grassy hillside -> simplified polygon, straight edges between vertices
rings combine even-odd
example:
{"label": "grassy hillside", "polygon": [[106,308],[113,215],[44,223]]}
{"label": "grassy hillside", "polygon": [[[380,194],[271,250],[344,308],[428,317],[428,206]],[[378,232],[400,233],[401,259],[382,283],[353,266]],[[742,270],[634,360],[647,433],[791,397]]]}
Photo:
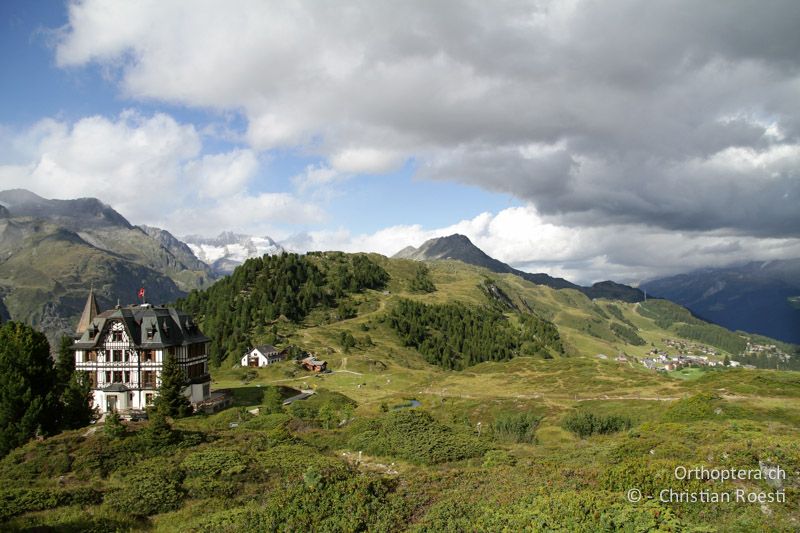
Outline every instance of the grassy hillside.
{"label": "grassy hillside", "polygon": [[[768,370],[693,368],[666,374],[649,371],[634,360],[654,348],[674,351],[663,339],[698,344],[697,340],[681,337],[682,326],[707,327],[664,303],[631,304],[589,299],[575,290],[559,291],[456,262],[431,262],[429,275],[437,290],[427,293],[409,291],[418,264],[371,255],[369,259],[390,274],[385,288],[346,291],[330,305],[317,305],[296,322],[279,317],[251,327],[248,340],[298,346],[327,360],[332,373],[310,374],[289,360],[262,369],[236,368],[232,354],[212,373],[215,389],[229,388],[238,405],[220,413],[175,421],[171,435],[154,435],[143,422],[130,425],[126,437],[111,441],[100,428],[72,432],[25,446],[0,461],[0,519],[7,530],[59,530],[250,531],[254,530],[381,531],[604,531],[796,531],[800,520],[800,442],[800,373]],[[565,355],[554,353],[483,362],[455,371],[428,362],[415,348],[405,345],[386,317],[404,300],[433,305],[454,304],[503,313],[512,328],[530,313],[557,326]],[[788,475],[779,488],[755,479],[733,482],[676,479],[674,469],[699,467],[759,471],[763,465],[780,467]],[[661,490],[784,494],[785,502],[733,502],[712,503],[659,501]],[[310,399],[281,407],[274,401],[275,393],[287,398],[300,389],[316,390]],[[343,301],[357,311],[342,319],[337,312]],[[629,490],[641,490],[642,501],[629,501]],[[356,342],[342,345],[343,332]]]}

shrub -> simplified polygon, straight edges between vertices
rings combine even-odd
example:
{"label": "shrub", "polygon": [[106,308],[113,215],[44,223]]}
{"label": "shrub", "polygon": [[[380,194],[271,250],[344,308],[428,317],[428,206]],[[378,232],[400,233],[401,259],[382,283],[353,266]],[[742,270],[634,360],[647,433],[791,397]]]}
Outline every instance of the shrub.
{"label": "shrub", "polygon": [[341,460],[319,453],[316,449],[306,446],[281,444],[257,455],[259,464],[268,471],[278,475],[282,478],[301,480],[311,467],[326,479],[342,479],[349,474],[349,466]]}
{"label": "shrub", "polygon": [[396,495],[397,482],[372,475],[349,476],[340,480],[318,479],[319,472],[310,471],[305,481],[299,481],[282,490],[272,492],[263,506],[254,504],[204,516],[193,528],[198,531],[212,532],[247,531],[390,531],[398,529],[399,524],[406,523],[411,511],[409,504]]}
{"label": "shrub", "polygon": [[540,422],[541,418],[530,413],[510,413],[498,416],[491,424],[492,434],[496,440],[521,443],[530,443],[534,441],[534,433]]}
{"label": "shrub", "polygon": [[484,455],[483,467],[488,468],[500,466],[514,466],[517,462],[516,458],[505,450],[489,450]]}
{"label": "shrub", "polygon": [[211,479],[204,477],[195,477],[184,480],[183,489],[186,493],[188,497],[200,499],[211,498],[231,498],[237,495],[240,485],[236,481]]}
{"label": "shrub", "polygon": [[27,512],[44,510],[67,505],[87,505],[100,503],[102,499],[102,492],[87,488],[80,488],[68,490],[39,489],[27,488],[13,488],[0,490],[0,521],[4,521],[14,516]]}
{"label": "shrub", "polygon": [[586,533],[601,531],[685,531],[685,525],[669,508],[652,501],[647,501],[636,504],[629,503],[617,493],[556,491],[551,493],[536,494],[522,501],[507,505],[500,505],[489,502],[470,502],[458,497],[443,500],[433,505],[415,529],[420,532],[453,531],[564,531]]}
{"label": "shrub", "polygon": [[216,476],[229,477],[244,472],[247,467],[247,461],[240,451],[225,449],[209,449],[191,453],[186,456],[181,464],[188,477],[218,477]]}
{"label": "shrub", "polygon": [[132,472],[118,480],[118,486],[110,491],[106,497],[106,502],[113,510],[137,516],[146,516],[173,511],[179,508],[183,499],[184,493],[181,483],[183,479],[181,471],[175,467],[165,458],[157,458],[138,463]]}
{"label": "shrub", "polygon": [[32,441],[21,447],[17,448],[0,461],[0,479],[25,479],[54,477],[65,474],[72,469],[73,461],[71,454],[80,446],[81,437],[61,434],[62,435],[41,441]]}
{"label": "shrub", "polygon": [[430,414],[424,411],[415,409],[395,411],[367,425],[351,439],[350,446],[355,449],[378,455],[398,457],[419,464],[436,464],[480,456],[486,452],[486,445],[471,434],[457,431],[434,420]]}
{"label": "shrub", "polygon": [[115,411],[106,415],[104,426],[104,432],[107,437],[114,440],[122,438],[126,434],[126,429],[119,415]]}
{"label": "shrub", "polygon": [[738,413],[738,409],[724,401],[721,397],[713,393],[702,393],[676,401],[665,411],[663,418],[665,421],[676,422],[688,422],[713,419],[728,418]]}
{"label": "shrub", "polygon": [[258,416],[253,417],[247,420],[243,425],[245,427],[249,429],[260,430],[272,430],[286,425],[292,418],[291,416],[283,413],[265,414],[263,413]]}
{"label": "shrub", "polygon": [[563,420],[562,425],[564,428],[582,438],[585,438],[594,434],[608,434],[632,428],[632,422],[630,418],[614,415],[604,416],[591,413],[579,412],[568,416]]}

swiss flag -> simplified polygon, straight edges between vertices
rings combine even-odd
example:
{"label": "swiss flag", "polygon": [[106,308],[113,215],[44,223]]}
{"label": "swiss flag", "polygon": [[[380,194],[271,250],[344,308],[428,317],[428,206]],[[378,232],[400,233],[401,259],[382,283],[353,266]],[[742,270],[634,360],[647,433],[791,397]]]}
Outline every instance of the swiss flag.
{"label": "swiss flag", "polygon": [[138,296],[140,299],[144,299],[145,294],[145,290],[142,286],[142,289],[141,287],[138,293]]}

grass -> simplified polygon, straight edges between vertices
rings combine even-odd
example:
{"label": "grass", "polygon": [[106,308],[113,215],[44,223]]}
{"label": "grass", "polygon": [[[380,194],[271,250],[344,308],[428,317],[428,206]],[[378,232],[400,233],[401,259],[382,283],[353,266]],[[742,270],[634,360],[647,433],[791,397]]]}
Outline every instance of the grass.
{"label": "grass", "polygon": [[690,367],[688,368],[684,368],[668,372],[669,376],[677,379],[688,380],[692,380],[697,379],[703,376],[706,371],[702,368]]}

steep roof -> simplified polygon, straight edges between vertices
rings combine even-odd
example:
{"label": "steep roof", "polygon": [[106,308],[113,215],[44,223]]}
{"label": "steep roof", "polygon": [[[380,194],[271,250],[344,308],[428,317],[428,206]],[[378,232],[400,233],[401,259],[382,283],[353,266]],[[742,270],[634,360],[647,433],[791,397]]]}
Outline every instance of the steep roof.
{"label": "steep roof", "polygon": [[92,288],[91,288],[83,311],[76,330],[76,334],[82,334],[89,328],[95,318],[99,313],[99,307]]}
{"label": "steep roof", "polygon": [[268,344],[263,344],[265,345],[260,345],[255,347],[255,349],[265,355],[271,353],[278,352],[279,350],[273,346]]}
{"label": "steep roof", "polygon": [[112,322],[122,322],[134,346],[139,349],[157,349],[209,341],[210,339],[204,335],[190,315],[172,308],[152,306],[148,304],[137,306],[121,307],[98,314],[73,347],[77,349],[90,349],[96,347],[103,338],[107,329]]}

